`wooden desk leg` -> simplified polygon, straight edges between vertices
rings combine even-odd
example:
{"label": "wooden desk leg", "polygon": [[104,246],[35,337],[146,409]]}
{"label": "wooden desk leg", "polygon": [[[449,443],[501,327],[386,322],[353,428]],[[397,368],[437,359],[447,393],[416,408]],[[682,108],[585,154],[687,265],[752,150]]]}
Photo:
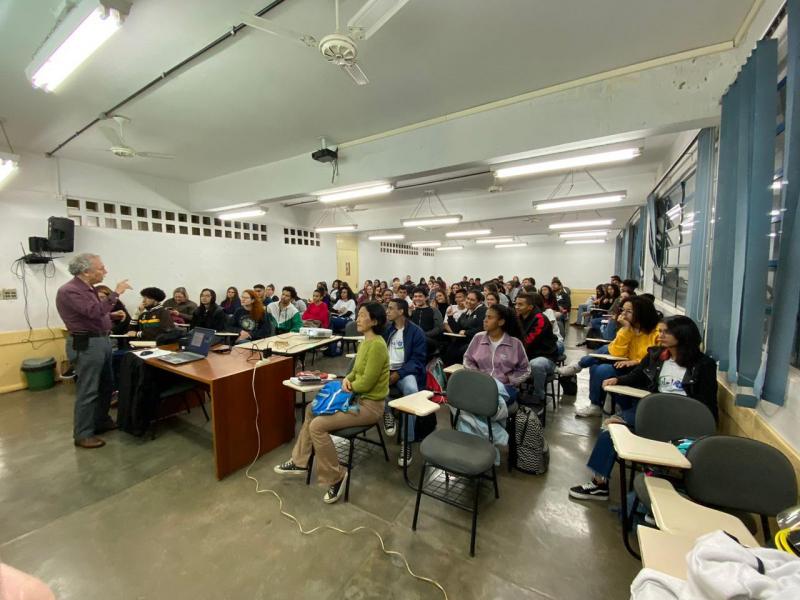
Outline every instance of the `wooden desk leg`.
{"label": "wooden desk leg", "polygon": [[625,547],[630,554],[638,560],[641,560],[640,555],[631,548],[629,536],[632,520],[627,509],[627,497],[626,470],[625,461],[619,458],[617,460],[619,465],[620,477],[620,496],[621,504],[620,508],[622,520],[622,534]]}

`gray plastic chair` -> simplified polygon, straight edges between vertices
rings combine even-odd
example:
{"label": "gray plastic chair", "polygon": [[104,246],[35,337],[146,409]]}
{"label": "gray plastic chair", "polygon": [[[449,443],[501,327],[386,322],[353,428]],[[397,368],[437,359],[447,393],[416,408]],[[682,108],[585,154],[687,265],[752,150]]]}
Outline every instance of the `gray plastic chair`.
{"label": "gray plastic chair", "polygon": [[698,440],[688,449],[687,456],[693,467],[685,474],[684,482],[689,497],[696,502],[728,512],[754,513],[760,516],[765,542],[769,542],[771,537],[768,517],[773,517],[783,510],[797,504],[797,480],[792,464],[780,451],[769,445],[752,439],[725,435],[717,435]]}
{"label": "gray plastic chair", "polygon": [[[473,513],[470,546],[470,555],[474,557],[475,547],[479,496],[482,480],[490,479],[494,486],[495,498],[500,498],[494,462],[496,455],[492,435],[491,418],[497,412],[498,400],[498,389],[494,379],[482,372],[463,370],[452,375],[448,381],[447,390],[448,405],[456,409],[454,428],[463,410],[487,421],[489,432],[489,439],[456,430],[436,430],[425,438],[419,446],[423,461],[417,492],[412,528],[416,532],[420,503],[422,494],[438,499]],[[474,482],[475,490],[472,508],[424,489],[425,474],[428,466],[440,469],[446,473],[464,477]]]}
{"label": "gray plastic chair", "polygon": [[[358,331],[357,326],[355,321],[350,321],[345,324],[344,337],[350,337],[359,336],[360,334]],[[343,348],[346,354],[348,348],[351,346],[354,353],[357,348],[357,342],[352,340],[343,340]]]}

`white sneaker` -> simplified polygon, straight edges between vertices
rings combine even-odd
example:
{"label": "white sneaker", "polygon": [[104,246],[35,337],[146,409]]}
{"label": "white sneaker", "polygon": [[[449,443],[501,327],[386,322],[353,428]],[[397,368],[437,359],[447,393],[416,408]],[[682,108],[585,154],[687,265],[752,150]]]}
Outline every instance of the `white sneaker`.
{"label": "white sneaker", "polygon": [[396,434],[397,430],[396,424],[396,420],[392,412],[388,411],[389,412],[384,412],[383,419],[383,424],[384,432],[388,437],[392,437]]}
{"label": "white sneaker", "polygon": [[402,467],[410,465],[413,461],[412,443],[407,445],[401,442],[400,453],[398,457],[398,466]]}
{"label": "white sneaker", "polygon": [[556,372],[559,377],[567,377],[575,375],[582,371],[582,367],[577,363],[573,363],[575,364],[561,366],[556,368]]}
{"label": "white sneaker", "polygon": [[602,416],[603,412],[602,407],[598,406],[594,404],[589,404],[589,405],[577,408],[576,408],[575,412],[575,416],[580,418],[589,417],[593,417]]}

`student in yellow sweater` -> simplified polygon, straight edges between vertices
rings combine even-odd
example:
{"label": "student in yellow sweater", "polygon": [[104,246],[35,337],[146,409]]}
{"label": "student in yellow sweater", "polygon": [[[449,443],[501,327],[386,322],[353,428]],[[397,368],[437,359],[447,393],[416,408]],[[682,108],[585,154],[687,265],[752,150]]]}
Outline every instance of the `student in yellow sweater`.
{"label": "student in yellow sweater", "polygon": [[585,367],[590,367],[590,405],[576,408],[576,417],[589,417],[602,415],[602,406],[605,395],[602,385],[603,380],[624,374],[637,365],[646,356],[648,347],[657,345],[659,315],[650,299],[642,296],[634,296],[624,301],[617,321],[619,329],[613,341],[604,349],[600,349],[597,353],[606,353],[612,356],[625,357],[626,360],[611,362],[584,356],[578,363],[559,368],[558,372],[559,376],[568,376],[578,373]]}
{"label": "student in yellow sweater", "polygon": [[347,469],[341,466],[329,432],[349,427],[376,424],[384,413],[384,401],[389,391],[389,358],[387,346],[382,336],[387,314],[382,304],[368,303],[359,307],[356,322],[358,332],[364,336],[364,340],[359,346],[352,371],[343,379],[342,390],[355,393],[359,404],[359,412],[338,412],[332,415],[313,416],[311,403],[307,406],[305,420],[293,449],[291,459],[273,468],[277,474],[306,476],[308,463],[313,447],[318,481],[329,488],[322,501],[330,504],[335,502],[344,494],[348,473]]}

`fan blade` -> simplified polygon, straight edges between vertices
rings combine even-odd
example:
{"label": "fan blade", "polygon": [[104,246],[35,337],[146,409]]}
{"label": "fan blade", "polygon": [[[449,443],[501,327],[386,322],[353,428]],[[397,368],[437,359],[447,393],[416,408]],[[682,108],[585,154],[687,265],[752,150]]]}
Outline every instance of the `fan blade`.
{"label": "fan blade", "polygon": [[300,44],[315,49],[318,47],[318,42],[314,36],[295,31],[281,26],[271,20],[253,15],[243,14],[241,16],[243,23],[250,27]]}
{"label": "fan blade", "polygon": [[101,133],[112,146],[125,146],[124,142],[121,137],[117,128],[109,126],[99,126],[98,129]]}
{"label": "fan blade", "polygon": [[354,63],[350,65],[345,64],[341,65],[341,69],[347,73],[353,80],[357,85],[362,86],[368,84],[369,80],[364,72],[357,63]]}
{"label": "fan blade", "polygon": [[137,152],[135,153],[136,157],[148,158],[163,159],[174,159],[175,155],[153,152]]}
{"label": "fan blade", "polygon": [[402,8],[410,0],[367,0],[361,8],[348,22],[348,29],[354,38],[366,40],[372,36]]}

